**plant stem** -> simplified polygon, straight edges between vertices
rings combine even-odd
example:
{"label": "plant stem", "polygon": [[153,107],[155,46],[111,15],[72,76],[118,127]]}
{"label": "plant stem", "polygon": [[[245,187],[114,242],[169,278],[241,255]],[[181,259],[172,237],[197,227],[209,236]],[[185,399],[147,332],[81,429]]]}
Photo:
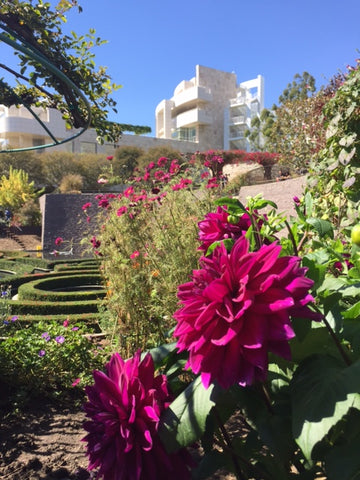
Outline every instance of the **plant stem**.
{"label": "plant stem", "polygon": [[264,400],[266,405],[269,412],[269,413],[273,414],[274,413],[273,408],[271,404],[271,400],[270,395],[264,383],[261,383],[261,388]]}
{"label": "plant stem", "polygon": [[327,329],[335,344],[338,350],[346,365],[349,366],[352,364],[351,360],[350,360],[342,346],[339,340],[326,318],[324,316],[323,320]]}
{"label": "plant stem", "polygon": [[232,445],[231,440],[226,429],[216,408],[214,408],[215,416],[220,429],[220,430],[225,442],[229,449],[234,466],[236,476],[238,480],[246,480],[245,476],[244,476],[239,464],[238,458],[234,452]]}
{"label": "plant stem", "polygon": [[289,236],[293,246],[294,251],[294,255],[297,256],[298,256],[298,250],[294,236],[292,232],[289,224],[287,220],[285,220],[285,224],[288,230]]}

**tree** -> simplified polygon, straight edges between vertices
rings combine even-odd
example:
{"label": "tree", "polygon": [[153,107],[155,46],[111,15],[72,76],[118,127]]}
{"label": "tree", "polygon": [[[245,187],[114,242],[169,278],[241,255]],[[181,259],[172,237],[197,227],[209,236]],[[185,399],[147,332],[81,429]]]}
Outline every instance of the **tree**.
{"label": "tree", "polygon": [[283,92],[279,97],[279,103],[284,104],[290,101],[299,100],[307,98],[313,94],[316,90],[315,83],[315,78],[306,71],[301,75],[296,73],[292,82],[287,85]]}
{"label": "tree", "polygon": [[268,150],[268,144],[269,134],[275,121],[275,105],[272,110],[266,109],[261,110],[260,116],[255,116],[251,121],[251,128],[245,131],[245,136],[248,138],[252,151],[257,151]]}
{"label": "tree", "polygon": [[133,174],[134,170],[138,165],[138,159],[145,153],[141,148],[133,146],[122,146],[115,151],[114,159],[112,163],[113,167],[113,174],[118,177],[124,181],[128,180]]}
{"label": "tree", "polygon": [[92,28],[86,35],[79,36],[73,31],[70,36],[62,33],[62,25],[66,20],[66,12],[76,6],[82,11],[76,0],[60,0],[53,11],[50,4],[39,0],[34,6],[32,2],[24,2],[17,0],[3,0],[0,7],[0,26],[3,31],[0,35],[0,40],[14,47],[20,71],[15,71],[2,63],[0,66],[16,77],[17,86],[12,86],[3,79],[0,83],[0,103],[7,106],[18,105],[56,108],[61,112],[69,128],[86,128],[90,125],[96,129],[100,141],[117,141],[123,131],[131,131],[137,133],[146,133],[150,131],[149,127],[134,126],[109,122],[107,118],[110,109],[117,113],[116,104],[110,94],[121,86],[112,82],[104,66],[96,67],[91,49],[105,43]]}
{"label": "tree", "polygon": [[344,74],[340,73],[333,77],[327,86],[315,93],[315,79],[305,71],[302,75],[296,74],[292,83],[288,85],[280,97],[278,106],[274,105],[272,110],[263,109],[259,118],[255,118],[252,123],[252,129],[246,133],[253,147],[260,145],[262,150],[278,153],[280,163],[284,163],[293,169],[301,171],[307,169],[310,161],[325,145],[325,133],[323,107],[332,97],[344,79]]}

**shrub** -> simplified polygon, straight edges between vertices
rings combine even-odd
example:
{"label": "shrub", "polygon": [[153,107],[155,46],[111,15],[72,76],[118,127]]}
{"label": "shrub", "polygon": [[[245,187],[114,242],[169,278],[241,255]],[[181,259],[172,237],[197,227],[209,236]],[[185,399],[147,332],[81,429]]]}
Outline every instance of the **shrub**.
{"label": "shrub", "polygon": [[66,320],[61,324],[51,321],[34,323],[25,328],[16,320],[7,325],[0,327],[3,338],[1,342],[0,355],[1,368],[0,379],[20,391],[22,395],[30,397],[45,396],[64,400],[75,391],[81,398],[83,386],[89,383],[92,370],[100,367],[106,357],[104,351],[97,348],[84,334],[89,332],[89,327],[82,323],[70,324]]}
{"label": "shrub", "polygon": [[18,221],[21,226],[41,226],[42,217],[38,201],[33,199],[26,202],[18,211],[16,216]]}
{"label": "shrub", "polygon": [[103,195],[97,197],[100,206],[107,216],[100,230],[101,235],[92,238],[91,242],[102,263],[102,270],[108,289],[106,305],[110,318],[105,327],[118,334],[121,349],[127,355],[138,347],[151,346],[165,339],[168,331],[174,324],[172,314],[177,305],[176,292],[177,285],[188,277],[188,272],[196,266],[198,255],[197,222],[201,219],[208,208],[215,189],[191,190],[192,178],[198,175],[198,170],[187,164],[181,165],[162,156],[156,163],[152,162],[146,167],[145,172],[136,179],[136,183],[119,196]]}
{"label": "shrub", "polygon": [[63,176],[60,183],[59,188],[60,193],[64,194],[67,193],[81,193],[81,191],[83,187],[84,182],[82,176],[78,174],[69,174],[64,176]]}

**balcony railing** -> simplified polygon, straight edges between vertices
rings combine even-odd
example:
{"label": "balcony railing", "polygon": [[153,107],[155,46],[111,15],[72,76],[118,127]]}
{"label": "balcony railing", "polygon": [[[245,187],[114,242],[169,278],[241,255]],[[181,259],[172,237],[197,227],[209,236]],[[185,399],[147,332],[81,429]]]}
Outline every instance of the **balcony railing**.
{"label": "balcony railing", "polygon": [[236,116],[230,117],[230,124],[241,124],[246,123],[246,116],[244,115],[239,115],[241,116]]}

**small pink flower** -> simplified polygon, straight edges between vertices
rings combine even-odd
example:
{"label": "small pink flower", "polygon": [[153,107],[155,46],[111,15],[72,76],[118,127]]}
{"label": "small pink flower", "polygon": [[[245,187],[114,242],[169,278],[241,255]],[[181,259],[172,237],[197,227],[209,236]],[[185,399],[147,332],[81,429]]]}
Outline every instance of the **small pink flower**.
{"label": "small pink flower", "polygon": [[92,206],[92,203],[88,202],[84,204],[83,203],[82,210],[83,210],[85,211]]}
{"label": "small pink flower", "polygon": [[106,184],[108,183],[108,179],[106,179],[102,177],[98,179],[97,182],[99,184]]}
{"label": "small pink flower", "polygon": [[101,208],[103,208],[107,209],[109,206],[110,205],[108,200],[107,198],[103,198],[98,202],[98,206]]}
{"label": "small pink flower", "polygon": [[128,209],[128,207],[127,206],[123,206],[119,208],[116,213],[117,216],[120,217],[126,213]]}
{"label": "small pink flower", "polygon": [[128,187],[123,193],[123,195],[127,198],[128,198],[134,194],[134,187],[132,186]]}
{"label": "small pink flower", "polygon": [[168,158],[164,157],[160,157],[158,160],[157,165],[160,167],[164,166],[164,164],[165,166],[168,160]]}
{"label": "small pink flower", "polygon": [[58,246],[62,244],[63,242],[63,238],[61,237],[57,237],[55,240],[55,245]]}
{"label": "small pink flower", "polygon": [[74,387],[78,385],[81,381],[81,380],[82,379],[79,378],[75,379],[72,383],[72,387]]}
{"label": "small pink flower", "polygon": [[69,321],[67,318],[65,321],[64,319],[63,325],[66,329],[69,325]]}
{"label": "small pink flower", "polygon": [[140,254],[140,252],[138,251],[134,251],[130,256],[131,259],[137,258]]}
{"label": "small pink flower", "polygon": [[110,155],[106,157],[108,161],[112,161],[114,157],[111,155]]}

